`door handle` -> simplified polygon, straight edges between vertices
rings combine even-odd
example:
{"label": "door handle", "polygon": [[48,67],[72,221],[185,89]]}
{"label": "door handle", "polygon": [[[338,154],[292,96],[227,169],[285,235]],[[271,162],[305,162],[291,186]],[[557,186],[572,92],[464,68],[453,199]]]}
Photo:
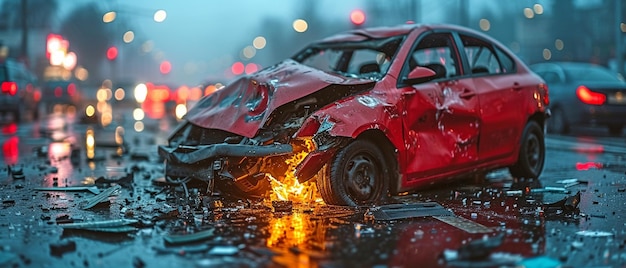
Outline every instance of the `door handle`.
{"label": "door handle", "polygon": [[465,99],[469,99],[475,96],[476,94],[475,92],[471,90],[466,88],[467,89],[463,89],[463,90],[459,96],[461,98]]}

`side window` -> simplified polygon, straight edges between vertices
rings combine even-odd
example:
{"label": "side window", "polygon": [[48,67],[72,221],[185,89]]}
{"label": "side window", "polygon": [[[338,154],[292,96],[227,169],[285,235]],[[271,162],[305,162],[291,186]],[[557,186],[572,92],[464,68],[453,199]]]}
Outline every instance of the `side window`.
{"label": "side window", "polygon": [[412,69],[418,66],[430,68],[437,74],[435,78],[446,78],[458,75],[458,59],[456,56],[452,41],[450,34],[444,33],[433,33],[421,39],[411,54],[409,61],[409,68]]}
{"label": "side window", "polygon": [[461,39],[464,45],[465,55],[466,53],[469,62],[469,66],[472,74],[495,74],[508,73],[514,71],[514,61],[503,51],[495,47],[490,43],[484,40],[478,38],[462,35],[461,34]]}

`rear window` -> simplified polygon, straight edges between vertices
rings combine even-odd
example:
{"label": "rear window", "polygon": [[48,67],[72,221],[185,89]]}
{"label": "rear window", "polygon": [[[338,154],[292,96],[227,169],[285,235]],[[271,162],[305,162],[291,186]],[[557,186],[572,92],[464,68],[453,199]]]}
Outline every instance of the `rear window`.
{"label": "rear window", "polygon": [[564,69],[568,80],[578,80],[606,82],[611,81],[615,81],[624,82],[617,74],[605,69],[600,67],[578,66],[571,66]]}

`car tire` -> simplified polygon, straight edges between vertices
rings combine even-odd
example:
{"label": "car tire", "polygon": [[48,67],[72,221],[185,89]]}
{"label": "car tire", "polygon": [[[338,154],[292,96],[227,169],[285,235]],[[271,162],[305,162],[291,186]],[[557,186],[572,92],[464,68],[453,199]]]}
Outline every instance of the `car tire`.
{"label": "car tire", "polygon": [[620,136],[622,133],[623,125],[609,125],[608,128],[609,134],[612,136]]}
{"label": "car tire", "polygon": [[357,206],[378,203],[386,197],[389,191],[389,179],[386,177],[389,172],[389,166],[380,148],[373,142],[366,140],[355,140],[337,153],[331,163],[327,164],[321,171],[320,176],[317,176],[317,186],[321,196],[327,204],[338,205]]}
{"label": "car tire", "polygon": [[548,119],[547,128],[547,132],[549,133],[560,134],[568,134],[570,130],[570,127],[564,112],[561,108],[556,108],[551,111],[552,113],[551,117]]}
{"label": "car tire", "polygon": [[526,125],[522,134],[517,162],[509,168],[511,175],[518,178],[538,178],[542,172],[545,158],[545,146],[544,135],[542,129],[536,121],[529,121]]}

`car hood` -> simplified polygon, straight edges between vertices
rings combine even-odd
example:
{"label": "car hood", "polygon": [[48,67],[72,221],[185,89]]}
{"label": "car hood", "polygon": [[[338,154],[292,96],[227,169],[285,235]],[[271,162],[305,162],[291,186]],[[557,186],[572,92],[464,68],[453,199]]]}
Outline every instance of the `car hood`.
{"label": "car hood", "polygon": [[372,80],[352,78],[345,77],[329,73],[304,65],[292,60],[286,60],[278,64],[260,71],[252,75],[241,77],[220,90],[200,100],[186,115],[186,119],[191,123],[204,128],[223,130],[250,138],[255,136],[258,131],[264,124],[272,112],[281,106],[321,90],[331,85],[354,85],[371,84]]}

